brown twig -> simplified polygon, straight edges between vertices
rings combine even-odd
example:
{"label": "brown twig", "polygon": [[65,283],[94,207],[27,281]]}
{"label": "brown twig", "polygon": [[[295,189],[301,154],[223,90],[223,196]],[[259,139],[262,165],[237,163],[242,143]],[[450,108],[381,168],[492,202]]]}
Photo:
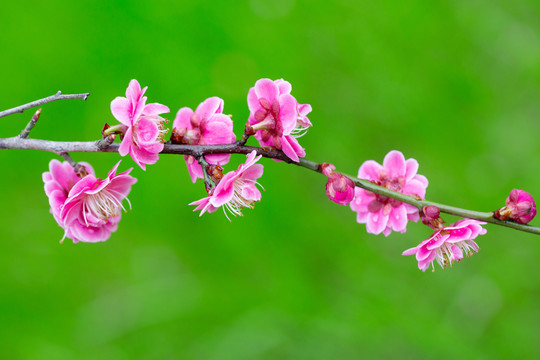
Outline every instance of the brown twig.
{"label": "brown twig", "polygon": [[0,112],[0,118],[11,115],[17,113],[21,113],[28,109],[35,107],[58,100],[69,99],[83,99],[85,102],[90,93],[78,94],[62,94],[60,90],[54,95],[52,95],[29,103],[9,109]]}

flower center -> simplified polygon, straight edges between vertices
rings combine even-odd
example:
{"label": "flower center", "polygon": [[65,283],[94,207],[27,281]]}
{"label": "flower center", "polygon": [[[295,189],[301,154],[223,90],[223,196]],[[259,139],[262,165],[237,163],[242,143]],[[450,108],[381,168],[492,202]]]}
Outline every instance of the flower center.
{"label": "flower center", "polygon": [[[375,198],[369,206],[369,212],[377,212],[380,208],[384,207],[386,211],[384,212],[389,213],[391,207],[399,207],[402,203],[401,201],[387,197],[383,195],[372,193],[375,197]],[[379,180],[371,181],[375,184],[400,193],[405,184],[405,180],[403,177],[395,178],[391,178],[386,175],[381,175]]]}
{"label": "flower center", "polygon": [[86,195],[83,205],[83,215],[86,225],[89,226],[86,214],[88,213],[94,217],[102,220],[106,220],[114,216],[119,216],[121,212],[121,208],[125,210],[121,202],[121,196],[116,191],[104,189],[96,194]]}

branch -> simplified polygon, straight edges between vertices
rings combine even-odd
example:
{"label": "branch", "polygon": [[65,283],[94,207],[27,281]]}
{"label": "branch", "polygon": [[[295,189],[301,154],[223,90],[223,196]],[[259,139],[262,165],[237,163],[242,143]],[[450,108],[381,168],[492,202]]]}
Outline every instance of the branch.
{"label": "branch", "polygon": [[[535,234],[540,234],[540,228],[509,221],[502,221],[494,218],[492,212],[479,212],[455,207],[424,200],[419,200],[414,197],[390,190],[372,183],[366,180],[344,174],[354,181],[355,185],[368,191],[392,198],[416,207],[420,210],[425,206],[433,205],[439,208],[441,212],[466,218],[470,218]],[[233,154],[248,154],[255,150],[257,154],[267,158],[280,160],[286,163],[297,165],[316,172],[321,172],[319,163],[304,159],[300,159],[298,163],[294,162],[280,150],[249,146],[245,146],[238,143],[223,145],[188,145],[166,144],[161,154],[175,154],[190,155],[196,157],[203,155],[228,153]],[[26,149],[47,151],[59,154],[70,152],[118,152],[119,144],[114,143],[104,147],[102,140],[90,142],[63,142],[13,137],[0,139],[0,149]]]}
{"label": "branch", "polygon": [[21,113],[28,109],[58,100],[69,99],[81,99],[86,100],[90,93],[78,94],[68,94],[64,95],[59,91],[54,95],[37,100],[17,107],[5,110],[0,112],[0,118],[11,115],[17,113]]}
{"label": "branch", "polygon": [[20,134],[19,137],[22,138],[28,138],[29,135],[31,130],[33,129],[39,119],[41,112],[42,109],[40,107],[32,117],[30,121]]}

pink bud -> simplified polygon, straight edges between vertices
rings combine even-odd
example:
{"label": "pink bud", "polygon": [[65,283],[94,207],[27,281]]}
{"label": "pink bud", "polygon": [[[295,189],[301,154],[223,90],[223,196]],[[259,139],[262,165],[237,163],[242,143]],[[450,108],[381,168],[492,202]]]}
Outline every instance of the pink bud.
{"label": "pink bud", "polygon": [[440,210],[438,207],[434,206],[425,206],[420,213],[421,219],[423,224],[432,227],[433,229],[437,229],[441,227],[444,222],[445,221],[440,218]]}
{"label": "pink bud", "polygon": [[527,224],[534,218],[537,212],[535,203],[533,197],[526,191],[519,189],[513,189],[506,201],[506,206],[496,211],[494,217],[500,220],[505,220],[510,219],[522,224]]}
{"label": "pink bud", "polygon": [[326,185],[326,189],[327,197],[332,201],[338,204],[343,205],[347,205],[353,200],[354,196],[354,191],[355,185],[353,181],[349,178],[340,173],[334,172],[335,166],[324,162],[321,166],[321,170],[324,175],[328,176],[328,181]]}

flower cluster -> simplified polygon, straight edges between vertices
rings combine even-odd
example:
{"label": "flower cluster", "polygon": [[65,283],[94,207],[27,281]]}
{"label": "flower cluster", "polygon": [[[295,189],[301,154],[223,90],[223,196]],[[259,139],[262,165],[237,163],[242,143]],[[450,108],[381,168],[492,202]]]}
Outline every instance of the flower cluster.
{"label": "flower cluster", "polygon": [[[273,80],[264,78],[257,81],[247,94],[247,102],[249,113],[241,140],[236,142],[231,115],[224,113],[224,100],[215,96],[202,101],[194,110],[188,107],[180,107],[173,122],[170,143],[186,145],[185,163],[192,182],[203,179],[207,196],[191,203],[200,214],[211,213],[221,208],[230,221],[229,215],[241,216],[244,208],[252,208],[261,198],[258,180],[263,176],[264,166],[258,163],[263,155],[279,160],[285,160],[319,171],[327,177],[326,192],[327,198],[339,205],[348,205],[356,214],[357,223],[365,224],[368,233],[389,235],[393,232],[405,233],[409,220],[416,222],[421,219],[422,223],[432,229],[432,235],[416,246],[404,251],[402,255],[415,255],[420,270],[425,271],[436,262],[444,269],[480,250],[474,239],[487,233],[483,226],[491,215],[500,221],[512,221],[527,225],[535,216],[537,211],[533,197],[524,190],[514,189],[506,200],[507,205],[483,217],[461,219],[449,226],[445,226],[438,205],[424,201],[429,182],[425,176],[418,174],[419,163],[413,158],[406,159],[400,151],[389,151],[381,164],[373,160],[365,161],[358,170],[358,180],[337,171],[335,166],[328,163],[317,164],[301,159],[307,155],[297,139],[305,134],[312,125],[308,117],[312,109],[310,104],[300,104],[292,94],[292,85],[283,79]],[[52,160],[43,178],[53,217],[64,230],[64,238],[71,238],[75,242],[97,242],[107,240],[117,228],[130,188],[137,180],[130,175],[131,169],[117,175],[118,162],[104,180],[96,178],[93,168],[87,163],[76,164]],[[147,103],[146,87],[142,89],[137,80],[131,80],[123,97],[117,97],[111,103],[111,113],[120,123],[112,126],[106,124],[102,132],[109,145],[118,134],[122,138],[118,153],[122,156],[130,155],[135,163],[145,170],[147,165],[156,163],[165,146],[168,120],[160,116],[170,111],[167,106],[157,103]],[[229,162],[232,152],[247,154],[247,159],[234,170],[224,173],[224,168]],[[261,146],[255,150],[244,146],[250,136],[254,136]]]}

